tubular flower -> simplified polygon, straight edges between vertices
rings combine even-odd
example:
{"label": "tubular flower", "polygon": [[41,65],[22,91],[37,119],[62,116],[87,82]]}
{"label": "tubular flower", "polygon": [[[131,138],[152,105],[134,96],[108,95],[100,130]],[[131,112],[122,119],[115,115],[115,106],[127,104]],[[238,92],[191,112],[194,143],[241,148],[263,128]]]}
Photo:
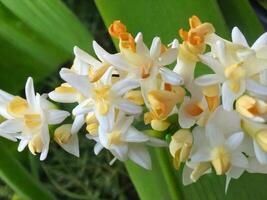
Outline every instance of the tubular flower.
{"label": "tubular flower", "polygon": [[180,89],[179,92],[175,92],[163,90],[153,90],[148,93],[148,97],[149,107],[151,111],[146,113],[145,112],[144,119],[145,124],[147,124],[151,123],[151,127],[155,130],[159,131],[163,131],[167,129],[168,128],[170,124],[167,120],[167,118],[172,112],[176,107],[176,104],[181,102],[183,100],[184,94],[184,90]]}
{"label": "tubular flower", "polygon": [[183,41],[183,43],[179,45],[179,52],[176,67],[175,65],[174,71],[181,75],[184,78],[186,87],[189,84],[193,81],[194,77],[194,72],[196,63],[199,61],[199,55],[203,54],[205,52],[206,46],[206,41],[207,36],[211,35],[215,31],[213,26],[209,23],[202,23],[198,17],[196,16],[192,16],[189,20],[190,30],[186,32],[183,28],[179,30],[179,34]]}
{"label": "tubular flower", "polygon": [[109,150],[113,154],[114,158],[111,162],[111,164],[117,159],[123,161],[130,159],[137,164],[147,169],[151,169],[151,161],[146,145],[157,146],[166,146],[165,142],[159,139],[152,138],[142,133],[133,127],[131,125],[134,119],[133,117],[126,117],[124,113],[120,112],[117,116],[115,120],[114,125],[111,129],[107,131],[106,128],[100,125],[97,136],[87,135],[88,138],[96,141],[95,150],[96,155],[104,148]]}
{"label": "tubular flower", "polygon": [[189,130],[185,129],[180,129],[182,130],[177,131],[172,137],[169,147],[170,152],[173,158],[174,167],[177,169],[179,169],[180,165],[182,162],[186,162],[189,157],[193,143],[193,138],[192,134]]}
{"label": "tubular flower", "polygon": [[[18,151],[21,151],[28,145],[30,152],[35,155],[40,152],[40,160],[44,160],[46,158],[48,151],[50,138],[49,133],[49,125],[53,125],[61,123],[65,118],[69,116],[69,112],[54,109],[53,105],[47,100],[45,95],[41,96],[37,93],[35,94],[32,78],[28,78],[25,89],[26,99],[16,96],[12,98],[7,102],[6,106],[7,106],[6,110],[9,116],[9,118],[0,125],[0,130],[2,130],[7,134],[16,134],[16,138],[20,140]],[[11,97],[11,95],[7,95],[6,97]]]}

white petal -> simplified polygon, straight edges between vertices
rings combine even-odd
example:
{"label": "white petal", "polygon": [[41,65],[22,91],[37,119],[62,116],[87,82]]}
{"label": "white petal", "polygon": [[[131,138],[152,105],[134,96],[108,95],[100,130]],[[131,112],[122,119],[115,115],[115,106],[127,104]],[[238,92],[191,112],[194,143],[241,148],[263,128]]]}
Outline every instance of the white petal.
{"label": "white petal", "polygon": [[78,101],[79,99],[79,98],[77,93],[61,93],[54,91],[53,91],[48,94],[50,99],[51,99],[56,102],[65,103],[74,103]]}
{"label": "white petal", "polygon": [[134,116],[132,116],[126,117],[124,113],[123,112],[119,112],[117,115],[116,124],[114,128],[116,131],[116,129],[121,131],[122,134],[126,134],[126,133],[133,122],[134,120]]}
{"label": "white petal", "polygon": [[168,143],[165,141],[164,140],[152,137],[149,137],[149,139],[146,143],[147,145],[155,147],[164,147],[168,146]]}
{"label": "white petal", "polygon": [[267,96],[267,87],[263,85],[252,79],[247,79],[246,83],[246,87],[248,91],[254,94],[258,95]]}
{"label": "white petal", "polygon": [[84,115],[77,115],[75,118],[71,128],[71,134],[75,134],[79,132],[80,128],[81,129],[85,122],[85,118]]}
{"label": "white petal", "polygon": [[110,151],[118,160],[123,161],[123,162],[127,160],[128,156],[128,145],[123,144],[121,145],[114,145],[113,144],[112,149],[109,149]]}
{"label": "white petal", "polygon": [[193,183],[192,179],[190,178],[192,171],[192,169],[188,167],[186,166],[188,165],[184,165],[183,171],[182,173],[182,177],[183,185],[185,185],[185,186],[190,184]]}
{"label": "white petal", "polygon": [[219,83],[222,81],[222,78],[220,77],[216,74],[206,74],[208,75],[204,75],[199,77],[195,79],[195,83],[200,86],[207,86]]}
{"label": "white petal", "polygon": [[237,153],[233,153],[231,156],[231,161],[230,161],[233,166],[239,167],[244,169],[248,167],[248,161],[246,157],[243,153],[239,152],[235,152]]}
{"label": "white petal", "polygon": [[159,37],[157,37],[153,38],[153,39],[150,50],[150,56],[153,58],[151,59],[155,59],[160,55],[161,45],[161,41]]}
{"label": "white petal", "polygon": [[195,154],[193,154],[191,158],[192,162],[204,162],[209,161],[211,160],[210,149],[207,147],[203,147],[199,149],[198,150]]}
{"label": "white petal", "polygon": [[6,133],[17,133],[22,131],[23,129],[23,121],[18,119],[10,119],[5,121],[0,124],[0,128],[1,132]]}
{"label": "white petal", "polygon": [[137,54],[144,55],[148,57],[149,55],[149,51],[147,47],[143,41],[143,37],[142,33],[139,32],[136,36],[135,38],[136,46],[136,50]]}
{"label": "white petal", "polygon": [[127,72],[131,70],[132,66],[126,62],[123,58],[121,54],[116,54],[114,55],[104,55],[104,59],[108,61],[107,62],[114,66],[115,68],[120,70],[127,71]]}
{"label": "white petal", "polygon": [[175,85],[182,85],[184,82],[183,78],[178,74],[171,70],[165,67],[161,67],[160,69],[160,73],[162,76],[164,81],[170,84]]}
{"label": "white petal", "polygon": [[79,144],[78,135],[76,134],[72,134],[70,139],[68,143],[59,145],[64,149],[64,150],[73,155],[77,157],[79,157],[80,153],[79,155]]}
{"label": "white petal", "polygon": [[136,145],[132,144],[129,146],[129,150],[128,155],[131,160],[140,166],[148,170],[151,170],[151,159],[148,151],[144,145]]}
{"label": "white petal", "polygon": [[227,62],[226,53],[225,42],[224,42],[220,40],[218,40],[215,45],[214,48],[215,53],[219,60],[221,64],[225,66]]}
{"label": "white petal", "polygon": [[266,32],[262,34],[254,43],[251,48],[257,51],[258,50],[263,47],[267,46],[267,34]]}
{"label": "white petal", "polygon": [[246,47],[250,47],[249,46],[246,39],[240,30],[236,27],[235,26],[232,30],[232,39],[233,43],[241,45]]}
{"label": "white petal", "polygon": [[244,137],[244,133],[243,132],[239,132],[237,133],[236,133],[227,138],[226,143],[227,147],[232,150],[235,150],[242,142]]}
{"label": "white petal", "polygon": [[16,138],[17,134],[15,133],[5,133],[1,131],[1,128],[0,130],[0,136],[12,141],[16,141],[15,142],[18,140]]}
{"label": "white petal", "polygon": [[41,134],[41,138],[43,145],[42,151],[40,156],[40,160],[42,161],[46,159],[48,152],[49,148],[50,138],[49,132],[48,125],[43,125],[42,127]]}
{"label": "white petal", "polygon": [[60,75],[63,80],[64,80],[74,88],[81,92],[84,96],[88,97],[92,96],[90,94],[91,89],[91,85],[88,77],[83,75],[79,75],[68,69],[64,68],[62,68],[60,72]]}
{"label": "white petal", "polygon": [[25,93],[27,101],[30,106],[36,107],[36,100],[34,87],[33,82],[33,80],[30,76],[27,80],[25,88]]}
{"label": "white petal", "polygon": [[53,125],[58,124],[64,121],[70,114],[69,112],[61,110],[57,110],[53,109],[55,110],[48,110],[47,113],[47,121],[49,125]]}
{"label": "white petal", "polygon": [[96,143],[94,147],[94,151],[95,155],[98,155],[104,147],[99,143]]}
{"label": "white petal", "polygon": [[75,115],[86,114],[92,111],[94,107],[95,103],[92,99],[87,99],[85,100],[75,107],[72,112],[74,116]]}
{"label": "white petal", "polygon": [[113,67],[109,67],[108,69],[103,75],[100,80],[103,84],[104,85],[111,85],[112,83],[112,74],[114,70],[114,69]]}
{"label": "white petal", "polygon": [[113,129],[115,118],[115,108],[113,107],[111,107],[106,115],[104,115],[100,114],[96,109],[95,111],[96,117],[99,122],[100,126],[105,129],[105,130],[110,131]]}
{"label": "white petal", "polygon": [[185,107],[189,101],[190,100],[189,97],[185,97],[185,99],[183,103],[181,105],[178,112],[178,117],[179,125],[183,128],[191,128],[196,122],[196,118],[187,116],[187,115],[184,110],[185,108]]}
{"label": "white petal", "polygon": [[143,108],[142,107],[137,105],[133,103],[128,101],[129,100],[124,99],[120,98],[122,99],[118,99],[113,103],[115,103],[114,106],[119,109],[129,114],[138,114],[142,113]]}
{"label": "white petal", "polygon": [[103,63],[100,62],[96,59],[78,47],[76,45],[73,50],[76,57],[77,57],[83,61],[93,66],[99,66]]}
{"label": "white petal", "polygon": [[99,59],[103,62],[106,62],[105,56],[108,55],[112,55],[110,54],[105,50],[95,41],[93,41],[93,46],[95,53]]}
{"label": "white petal", "polygon": [[158,63],[159,66],[163,66],[168,65],[172,63],[177,59],[178,53],[178,48],[171,48],[169,49],[165,52],[160,55]]}
{"label": "white petal", "polygon": [[7,102],[11,101],[14,97],[14,96],[0,89],[0,103],[2,101]]}
{"label": "white petal", "polygon": [[29,139],[22,139],[19,143],[18,147],[18,151],[21,152],[23,151],[28,144],[29,143]]}
{"label": "white petal", "polygon": [[227,81],[223,83],[222,88],[222,104],[224,109],[229,111],[232,110],[233,110],[233,105],[236,99],[242,95],[245,91],[246,87],[246,85],[245,81],[241,81],[240,86],[240,90],[236,93],[233,92],[230,88],[230,83],[231,82]]}
{"label": "white petal", "polygon": [[253,140],[254,149],[257,160],[262,164],[267,164],[267,153],[262,150],[260,146],[259,146],[255,140]]}
{"label": "white petal", "polygon": [[194,73],[196,62],[186,62],[183,60],[178,58],[177,63],[174,68],[173,71],[181,76],[184,80],[184,84],[187,86],[191,84],[193,82],[194,78]]}
{"label": "white petal", "polygon": [[117,82],[112,86],[111,90],[115,92],[116,95],[120,96],[124,94],[130,90],[140,87],[140,85],[138,81],[137,80],[129,79],[131,78],[128,78],[121,80]]}
{"label": "white petal", "polygon": [[219,75],[219,74],[223,74],[224,72],[223,73],[224,68],[218,61],[218,60],[213,57],[211,57],[213,56],[209,54],[205,54],[203,55],[199,55],[200,58],[202,62],[210,67],[215,73]]}
{"label": "white petal", "polygon": [[131,142],[140,143],[145,142],[149,140],[149,137],[141,132],[139,131],[135,128],[131,126],[128,130],[126,134],[124,135],[123,136],[123,141],[127,142]]}

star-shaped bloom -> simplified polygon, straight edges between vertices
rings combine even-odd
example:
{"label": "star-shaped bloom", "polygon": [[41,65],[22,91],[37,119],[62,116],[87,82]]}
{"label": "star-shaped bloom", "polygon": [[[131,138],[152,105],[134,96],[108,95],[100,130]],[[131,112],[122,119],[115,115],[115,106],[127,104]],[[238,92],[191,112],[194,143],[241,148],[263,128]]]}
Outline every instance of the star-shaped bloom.
{"label": "star-shaped bloom", "polygon": [[79,75],[73,72],[72,70],[63,68],[60,72],[62,79],[66,81],[70,85],[82,94],[84,98],[73,110],[74,116],[78,116],[85,115],[93,111],[95,114],[98,121],[106,126],[107,129],[111,128],[114,121],[115,113],[115,109],[122,110],[129,114],[138,114],[142,112],[142,108],[122,97],[127,92],[140,86],[137,81],[130,79],[123,79],[113,83],[112,78],[113,68],[109,68],[101,78],[101,79],[93,83],[89,80],[87,76],[83,75]]}
{"label": "star-shaped bloom", "polygon": [[7,102],[6,107],[6,111],[10,117],[0,125],[0,129],[6,133],[12,134],[16,134],[16,138],[20,140],[18,151],[22,151],[27,145],[32,154],[41,153],[40,160],[44,160],[47,156],[48,151],[49,147],[50,138],[49,133],[49,125],[55,125],[61,123],[65,118],[69,116],[69,113],[65,111],[55,109],[52,103],[51,103],[46,99],[46,95],[35,94],[32,78],[28,78],[25,88],[26,99],[16,96],[7,95],[6,97],[10,97],[11,98],[6,98]]}
{"label": "star-shaped bloom", "polygon": [[[225,111],[220,105],[212,115],[209,120],[207,124],[205,129],[203,128],[197,127],[196,131],[203,135],[206,134],[207,139],[204,142],[200,147],[191,157],[192,162],[210,162],[214,168],[217,175],[221,175],[226,174],[228,178],[227,187],[231,178],[238,178],[244,171],[248,166],[248,162],[246,157],[243,153],[241,147],[240,149],[244,136],[244,134],[241,129],[240,124],[240,119],[237,113],[233,111]],[[224,125],[227,124],[227,126]]]}
{"label": "star-shaped bloom", "polygon": [[131,125],[134,120],[134,116],[127,117],[123,112],[119,112],[113,124],[114,124],[112,128],[108,130],[100,124],[97,134],[92,135],[87,133],[87,137],[96,141],[97,142],[94,149],[96,155],[104,148],[110,151],[115,158],[111,161],[111,164],[117,159],[121,161],[125,161],[128,159],[130,159],[137,164],[147,169],[151,169],[151,159],[148,151],[145,145],[156,146],[166,146],[166,142],[162,140],[151,137],[142,133],[132,126]]}

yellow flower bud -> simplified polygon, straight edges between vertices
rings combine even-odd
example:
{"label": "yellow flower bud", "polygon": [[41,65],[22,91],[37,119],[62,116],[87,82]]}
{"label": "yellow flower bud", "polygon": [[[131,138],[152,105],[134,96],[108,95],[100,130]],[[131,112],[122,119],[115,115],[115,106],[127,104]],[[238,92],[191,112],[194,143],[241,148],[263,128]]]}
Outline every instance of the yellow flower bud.
{"label": "yellow flower bud", "polygon": [[217,175],[222,175],[226,173],[230,168],[231,164],[230,163],[230,158],[229,154],[225,148],[223,147],[220,147],[213,149],[212,154],[212,160],[211,162],[215,170]]}
{"label": "yellow flower bud", "polygon": [[66,125],[62,125],[55,130],[54,135],[54,139],[57,143],[61,145],[63,144],[67,144],[69,141],[71,137],[71,129],[72,125],[70,124],[64,124]]}
{"label": "yellow flower bud", "polygon": [[30,151],[33,155],[36,155],[36,153],[40,153],[42,152],[43,144],[42,140],[40,136],[41,135],[35,135],[31,140],[28,145],[28,147]]}

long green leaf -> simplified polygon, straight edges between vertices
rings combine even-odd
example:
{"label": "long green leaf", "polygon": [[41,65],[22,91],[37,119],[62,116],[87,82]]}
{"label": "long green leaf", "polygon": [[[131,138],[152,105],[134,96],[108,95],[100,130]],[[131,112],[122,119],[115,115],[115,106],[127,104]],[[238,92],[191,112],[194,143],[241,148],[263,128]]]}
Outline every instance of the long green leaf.
{"label": "long green leaf", "polygon": [[9,153],[7,149],[3,147],[2,141],[0,144],[0,150],[2,157],[2,159],[0,159],[0,177],[17,193],[20,198],[27,200],[51,200],[55,199],[52,194],[49,193],[41,184],[31,177],[31,176],[16,159],[13,158],[11,153]]}
{"label": "long green leaf", "polygon": [[0,51],[0,67],[1,71],[0,76],[0,82],[1,88],[13,92],[18,92],[24,87],[24,83],[27,77],[31,76],[37,81],[41,80],[57,69],[61,65],[73,56],[72,50],[73,46],[77,45],[87,50],[92,50],[88,41],[92,41],[92,37],[86,30],[78,20],[67,8],[60,0],[27,0],[23,1],[11,0],[0,0],[0,41],[2,45]]}
{"label": "long green leaf", "polygon": [[[150,42],[153,37],[157,35],[161,37],[165,43],[178,36],[177,35],[177,30],[182,27],[187,27],[187,18],[193,15],[198,15],[204,21],[208,21],[213,23],[219,35],[229,38],[230,32],[230,28],[233,24],[240,25],[242,30],[249,36],[251,42],[262,30],[258,21],[252,11],[247,1],[242,1],[242,5],[238,6],[238,1],[226,1],[231,7],[224,5],[224,8],[229,10],[231,17],[224,9],[220,10],[224,1],[220,1],[220,8],[216,0],[171,0],[167,1],[153,0],[148,0],[144,1],[140,0],[131,1],[115,0],[111,1],[105,0],[95,0],[98,8],[107,26],[114,20],[119,19],[126,24],[130,32],[136,34],[138,30],[144,33],[145,42]],[[252,174],[245,174],[238,180],[233,180],[226,196],[224,189],[225,185],[225,178],[216,176],[213,174],[206,175],[197,182],[188,186],[183,186],[181,182],[181,172],[173,172],[172,165],[167,152],[162,152],[159,154],[152,150],[153,170],[150,172],[143,170],[131,164],[127,164],[127,169],[130,175],[139,195],[142,200],[156,199],[176,199],[199,200],[207,200],[240,199],[244,200],[253,199],[267,199],[265,183],[267,179],[266,175]],[[172,187],[176,187],[177,192],[172,192]],[[173,176],[176,176],[174,183]],[[168,168],[169,173],[165,173]]]}

